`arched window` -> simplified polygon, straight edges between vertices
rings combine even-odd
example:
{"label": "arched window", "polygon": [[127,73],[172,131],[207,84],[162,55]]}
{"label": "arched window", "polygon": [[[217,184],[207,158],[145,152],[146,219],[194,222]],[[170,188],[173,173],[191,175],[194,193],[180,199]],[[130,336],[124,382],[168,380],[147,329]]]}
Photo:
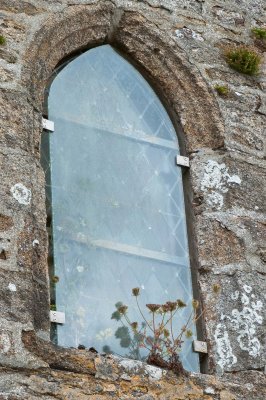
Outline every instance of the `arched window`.
{"label": "arched window", "polygon": [[[176,133],[169,117],[157,96],[139,72],[108,44],[90,50],[64,65],[55,76],[49,89],[48,104],[48,119],[55,122],[55,132],[44,133],[42,143],[42,161],[46,171],[48,214],[48,223],[50,230],[51,295],[52,307],[65,313],[65,325],[54,325],[53,340],[60,345],[68,347],[82,345],[95,348],[100,351],[107,346],[116,354],[129,355],[130,349],[115,336],[118,322],[111,318],[116,303],[120,301],[129,305],[133,303],[131,292],[132,287],[140,287],[142,292],[141,301],[145,308],[145,303],[159,303],[180,298],[189,304],[193,298],[181,169],[174,163],[179,150]],[[198,355],[192,351],[191,341],[186,341],[181,355],[184,367],[190,370],[198,371]],[[179,313],[179,326],[185,325],[191,310],[190,305]],[[132,307],[132,320],[140,319]]]}

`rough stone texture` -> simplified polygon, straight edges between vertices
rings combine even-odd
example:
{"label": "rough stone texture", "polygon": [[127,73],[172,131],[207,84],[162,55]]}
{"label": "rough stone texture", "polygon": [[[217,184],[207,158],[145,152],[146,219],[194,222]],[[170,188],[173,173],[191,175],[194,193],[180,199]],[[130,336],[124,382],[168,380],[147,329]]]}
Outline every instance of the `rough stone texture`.
{"label": "rough stone texture", "polygon": [[[248,77],[231,70],[225,63],[222,50],[225,45],[236,44],[254,45],[262,54],[266,50],[265,42],[254,40],[250,31],[253,26],[265,26],[266,5],[264,0],[221,1],[217,0],[101,0],[0,0],[0,34],[6,38],[6,45],[0,45],[0,167],[1,189],[0,220],[0,276],[1,282],[0,305],[0,400],[37,399],[165,399],[218,399],[223,400],[244,399],[265,399],[265,264],[266,260],[265,231],[265,184],[266,56],[259,77]],[[214,375],[192,374],[187,377],[176,377],[172,374],[144,364],[72,349],[59,349],[49,343],[49,298],[46,221],[43,172],[40,166],[39,152],[44,93],[53,69],[64,58],[75,52],[103,43],[111,43],[127,55],[153,86],[165,104],[177,128],[183,154],[190,155],[191,163],[188,194],[188,210],[191,217],[190,231],[194,235],[193,268],[198,279],[204,310],[205,338],[208,343],[208,372]],[[220,98],[214,89],[216,84],[229,86],[229,96]],[[214,284],[220,286],[220,292],[214,296],[211,289]]]}

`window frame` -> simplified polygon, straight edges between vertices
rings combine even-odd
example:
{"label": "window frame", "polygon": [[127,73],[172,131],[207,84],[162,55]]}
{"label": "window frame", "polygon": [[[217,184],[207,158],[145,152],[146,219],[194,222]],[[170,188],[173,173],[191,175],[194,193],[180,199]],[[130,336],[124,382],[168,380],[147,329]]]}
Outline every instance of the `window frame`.
{"label": "window frame", "polygon": [[[189,157],[187,150],[187,141],[185,137],[179,117],[173,109],[171,102],[166,97],[164,92],[158,83],[138,62],[125,52],[115,43],[109,43],[109,42],[86,47],[73,52],[65,57],[56,65],[45,89],[45,93],[43,107],[43,117],[48,118],[48,99],[50,86],[55,78],[62,69],[80,55],[90,50],[103,44],[108,44],[112,46],[118,54],[131,64],[143,77],[153,90],[160,100],[172,123],[176,134],[180,150],[180,154],[183,156]],[[192,205],[193,193],[189,168],[184,167],[182,170],[182,180],[184,199],[188,240],[190,267],[193,293],[193,297],[201,302],[201,298],[198,277],[198,271],[199,267],[195,229],[195,217]],[[201,316],[196,322],[197,340],[205,341],[206,333],[203,319]],[[199,352],[200,372],[207,373],[207,355]],[[49,249],[51,247],[49,239]],[[53,261],[50,258],[50,263]],[[51,281],[51,274],[50,276],[50,283]]]}

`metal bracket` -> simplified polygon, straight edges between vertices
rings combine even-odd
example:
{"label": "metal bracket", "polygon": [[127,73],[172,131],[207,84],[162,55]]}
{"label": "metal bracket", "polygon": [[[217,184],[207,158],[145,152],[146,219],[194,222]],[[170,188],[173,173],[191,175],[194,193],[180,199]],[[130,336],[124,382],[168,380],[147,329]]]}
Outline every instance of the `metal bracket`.
{"label": "metal bracket", "polygon": [[193,348],[194,352],[203,353],[207,354],[208,353],[207,344],[206,342],[197,340],[194,340],[193,343]]}
{"label": "metal bracket", "polygon": [[50,321],[56,323],[60,324],[64,324],[65,322],[65,313],[63,312],[54,311],[50,311]]}
{"label": "metal bracket", "polygon": [[186,157],[180,155],[177,155],[176,158],[176,164],[179,166],[189,167],[189,159],[190,158]]}
{"label": "metal bracket", "polygon": [[44,118],[42,118],[42,123],[43,129],[47,130],[51,132],[54,132],[54,122]]}

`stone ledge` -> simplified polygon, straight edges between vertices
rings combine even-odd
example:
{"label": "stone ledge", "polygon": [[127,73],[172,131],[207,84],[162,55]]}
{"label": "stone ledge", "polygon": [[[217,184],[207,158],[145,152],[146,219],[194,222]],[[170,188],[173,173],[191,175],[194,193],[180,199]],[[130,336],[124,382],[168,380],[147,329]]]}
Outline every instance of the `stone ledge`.
{"label": "stone ledge", "polygon": [[69,348],[69,349],[56,346],[50,342],[49,342],[37,337],[34,331],[22,331],[22,341],[26,349],[33,354],[47,363],[49,367],[53,369],[64,370],[77,373],[83,373],[93,375],[96,373],[94,362],[96,354],[89,351],[73,349]]}
{"label": "stone ledge", "polygon": [[[1,385],[5,386],[4,381],[10,379],[17,389],[22,385],[24,392],[13,397],[4,397],[2,399],[25,399],[26,392],[28,400],[43,399],[47,400],[54,399],[93,399],[97,400],[114,399],[126,400],[137,398],[144,400],[153,400],[157,399],[164,400],[242,400],[264,400],[266,393],[266,376],[260,371],[249,371],[227,374],[222,377],[193,373],[178,376],[171,372],[147,364],[142,362],[108,355],[103,355],[87,350],[67,349],[56,346],[37,337],[34,331],[23,331],[22,340],[26,349],[47,363],[50,367],[31,370],[25,369],[21,370],[7,369],[0,370],[0,391],[8,396],[8,392],[1,391]],[[30,387],[30,393],[25,388]]]}
{"label": "stone ledge", "polygon": [[139,399],[146,400],[265,400],[265,375],[259,372],[251,371],[240,373],[233,376],[229,375],[222,378],[208,375],[193,374],[189,377],[177,377],[170,373],[164,375],[159,379],[151,379],[131,371],[131,375],[123,375],[113,380],[98,376],[96,377],[88,374],[49,369],[41,369],[37,370],[27,369],[20,370],[9,368],[0,368],[0,400],[52,400],[56,399],[61,400],[85,400],[89,399],[100,400],[118,399],[123,400]]}

